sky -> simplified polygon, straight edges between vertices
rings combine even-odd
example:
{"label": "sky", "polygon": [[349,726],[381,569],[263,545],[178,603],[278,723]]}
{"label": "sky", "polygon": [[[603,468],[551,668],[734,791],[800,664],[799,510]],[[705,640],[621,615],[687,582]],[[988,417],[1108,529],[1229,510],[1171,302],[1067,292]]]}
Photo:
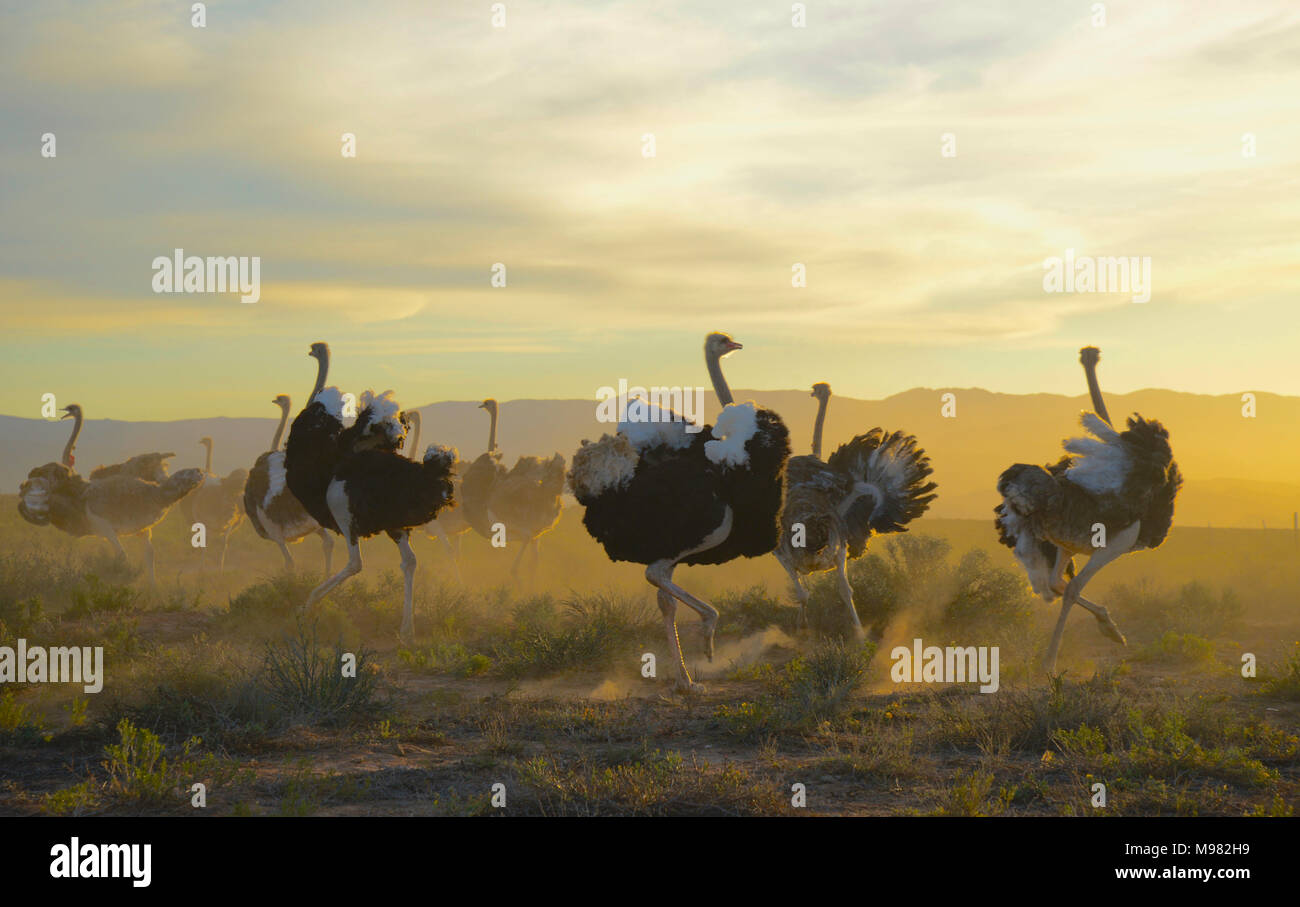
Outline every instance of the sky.
{"label": "sky", "polygon": [[[876,399],[916,387],[980,387],[1008,393],[1082,393],[1076,349],[1101,346],[1103,387],[1117,393],[1150,387],[1219,394],[1256,390],[1299,395],[1300,173],[1300,6],[1292,0],[1127,0],[1103,4],[1059,0],[808,2],[805,27],[794,27],[790,2],[511,2],[498,28],[489,2],[210,2],[205,28],[193,28],[189,2],[0,2],[0,413],[38,417],[43,393],[82,403],[90,417],[160,420],[196,416],[271,416],[274,393],[305,397],[314,377],[309,343],[330,341],[339,386],[393,388],[409,407],[443,399],[593,398],[602,385],[704,385],[703,334],[724,329],[746,346],[726,363],[734,388],[802,388],[826,379],[843,395]],[[189,255],[260,257],[261,300],[249,305],[230,294],[155,294],[153,261],[179,247]],[[1150,257],[1151,301],[1117,293],[1045,293],[1043,261],[1073,248],[1076,255]],[[356,136],[356,157],[342,156],[342,134]],[[55,134],[56,157],[41,156],[44,134]],[[505,264],[506,286],[490,284],[496,262]],[[794,265],[804,265],[807,286],[791,286]]]}

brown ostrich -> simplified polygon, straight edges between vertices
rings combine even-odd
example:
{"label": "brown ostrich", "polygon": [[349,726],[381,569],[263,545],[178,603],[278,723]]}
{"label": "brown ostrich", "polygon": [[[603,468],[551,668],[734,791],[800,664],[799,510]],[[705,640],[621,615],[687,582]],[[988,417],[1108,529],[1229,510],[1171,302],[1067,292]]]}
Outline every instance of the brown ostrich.
{"label": "brown ostrich", "polygon": [[539,558],[539,538],[558,523],[563,507],[561,496],[565,481],[565,459],[557,452],[551,459],[523,455],[509,471],[504,468],[496,442],[499,408],[496,399],[488,398],[479,406],[489,412],[490,422],[488,450],[467,467],[462,482],[462,507],[465,519],[478,534],[490,540],[495,539],[497,526],[504,526],[506,542],[521,540],[521,547],[511,567],[511,578],[518,582],[520,566],[526,552],[532,551],[531,573],[535,579]]}
{"label": "brown ostrich", "polygon": [[806,624],[808,593],[800,577],[834,569],[837,573],[839,593],[857,635],[863,633],[846,570],[846,560],[862,556],[873,534],[907,531],[907,524],[923,514],[934,497],[935,483],[925,481],[932,471],[928,458],[913,436],[874,428],[838,448],[824,463],[821,459],[822,434],[831,390],[827,383],[814,384],[811,395],[819,400],[811,455],[790,457],[786,469],[787,496],[782,512],[782,538],[774,553],[793,583],[800,606],[800,624]]}
{"label": "brown ostrich", "polygon": [[190,531],[200,522],[205,528],[205,544],[200,552],[200,570],[205,564],[208,539],[220,538],[221,546],[219,572],[224,572],[229,537],[242,521],[244,515],[241,504],[249,473],[247,469],[237,468],[223,478],[212,473],[213,457],[213,439],[205,436],[198,442],[206,448],[203,483],[194,493],[182,500],[181,507]]}

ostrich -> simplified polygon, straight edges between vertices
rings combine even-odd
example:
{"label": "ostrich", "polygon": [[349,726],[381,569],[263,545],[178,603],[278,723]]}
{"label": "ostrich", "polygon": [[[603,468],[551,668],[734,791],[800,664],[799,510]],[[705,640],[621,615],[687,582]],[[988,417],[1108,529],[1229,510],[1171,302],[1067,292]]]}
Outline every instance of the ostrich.
{"label": "ostrich", "polygon": [[348,546],[349,560],[342,570],[313,589],[304,607],[310,608],[340,583],[362,570],[359,539],[385,531],[399,547],[405,583],[401,636],[409,638],[413,632],[413,584],[416,559],[408,541],[411,528],[428,523],[453,500],[453,468],[456,458],[455,450],[430,444],[419,463],[397,453],[405,437],[406,425],[390,391],[375,398],[359,414],[353,426],[343,427],[341,395],[337,388],[324,386],[329,364],[329,345],[319,342],[312,345],[309,355],[318,360],[317,380],[306,406],[293,421],[286,446],[285,463],[288,487],[321,527],[341,534]]}
{"label": "ostrich", "polygon": [[315,533],[321,538],[326,574],[330,572],[334,541],[331,535],[314,520],[290,491],[286,483],[285,454],[280,448],[291,405],[290,396],[281,393],[271,401],[282,410],[270,450],[260,455],[249,474],[243,496],[244,510],[258,535],[277,544],[283,556],[285,570],[293,571],[294,563],[287,546]]}
{"label": "ostrich", "polygon": [[106,539],[116,554],[126,559],[119,536],[141,535],[144,539],[150,584],[156,586],[151,531],[174,504],[194,490],[201,478],[199,469],[187,469],[169,477],[165,461],[176,455],[172,452],[141,454],[121,463],[94,468],[88,481],[75,471],[75,446],[83,426],[84,414],[81,405],[73,403],[63,408],[63,419],[74,418],[73,429],[58,462],[51,462],[31,470],[20,488],[18,511],[25,520],[36,525],[50,525],[75,537],[98,535]]}
{"label": "ostrich", "polygon": [[[136,455],[121,463],[106,466],[101,465],[92,470],[90,477],[91,481],[115,475],[129,475],[157,484],[166,480],[168,474],[163,461],[175,456],[174,452]],[[64,413],[61,419],[74,418],[74,424],[71,434],[64,448],[60,462],[71,470],[75,469],[75,447],[83,426],[84,414],[82,407],[76,403],[72,403],[62,409]]]}
{"label": "ostrich", "polygon": [[[1028,575],[1034,591],[1048,603],[1061,596],[1061,609],[1043,666],[1053,673],[1070,606],[1077,603],[1093,613],[1103,634],[1122,645],[1126,640],[1105,609],[1081,597],[1085,584],[1106,565],[1127,552],[1158,547],[1171,528],[1175,499],[1183,478],[1170,450],[1168,431],[1159,423],[1136,414],[1128,419],[1125,432],[1113,430],[1095,374],[1100,352],[1093,346],[1080,350],[1094,411],[1081,413],[1081,424],[1091,436],[1064,441],[1065,457],[1046,467],[1016,463],[1000,475],[997,488],[1004,500],[995,509],[1000,542],[1012,549]],[[1075,575],[1072,556],[1089,554],[1088,563]],[[1095,526],[1105,527],[1105,544],[1094,548]]]}
{"label": "ostrich", "polygon": [[479,407],[488,411],[490,422],[488,450],[468,466],[462,484],[464,518],[478,534],[489,539],[494,539],[493,527],[498,524],[505,526],[507,539],[524,539],[511,568],[512,579],[518,580],[520,566],[526,552],[532,551],[532,572],[535,577],[539,559],[539,537],[552,529],[558,523],[563,506],[561,499],[565,478],[565,460],[558,452],[550,459],[523,455],[509,471],[503,467],[496,442],[499,408],[496,400],[488,397]]}
{"label": "ostrich", "polygon": [[811,395],[819,400],[811,455],[791,457],[786,470],[787,493],[781,519],[781,540],[774,553],[793,583],[800,605],[800,625],[807,624],[806,606],[809,596],[799,577],[836,569],[839,592],[857,635],[863,634],[846,571],[846,559],[861,557],[872,533],[905,532],[907,523],[925,513],[937,484],[925,481],[932,471],[928,458],[913,436],[874,428],[838,448],[825,463],[821,459],[822,434],[831,390],[827,383],[814,384]]}
{"label": "ostrich", "polygon": [[[454,464],[457,477],[454,481],[454,503],[443,509],[435,519],[423,527],[425,533],[428,537],[441,540],[446,549],[456,575],[457,582],[463,582],[459,566],[461,536],[472,528],[465,518],[461,496],[461,476],[467,464],[459,460]],[[422,422],[419,410],[412,410],[405,414],[411,429],[405,448],[407,455],[413,457],[418,448]]]}
{"label": "ostrich", "polygon": [[199,469],[185,469],[167,477],[165,466],[159,460],[160,480],[155,482],[134,475],[114,474],[88,481],[75,473],[67,464],[51,462],[31,470],[20,488],[19,512],[27,521],[37,525],[51,525],[74,536],[100,535],[107,540],[119,556],[126,558],[119,536],[143,536],[150,584],[156,586],[151,529],[162,520],[172,506],[198,487],[203,477]]}
{"label": "ostrich", "polygon": [[80,404],[72,403],[62,409],[64,414],[61,419],[74,418],[74,423],[70,436],[63,450],[60,462],[71,469],[75,466],[75,457],[74,452],[75,446],[82,429],[84,416]]}
{"label": "ostrich", "polygon": [[671,574],[679,564],[716,564],[771,553],[778,543],[785,469],[790,453],[788,430],[778,415],[751,402],[736,405],[721,369],[721,358],[743,347],[726,334],[715,332],[706,336],[704,350],[708,371],[722,409],[714,425],[697,430],[671,411],[659,411],[639,400],[631,401],[615,436],[606,435],[594,443],[584,441],[573,457],[569,480],[577,498],[586,508],[583,523],[612,560],[646,564],[645,577],[655,587],[681,688],[693,685],[682,654],[675,618],[678,601],[700,614],[707,655],[711,660],[718,611],[674,582]]}
{"label": "ostrich", "polygon": [[236,469],[223,478],[212,473],[213,457],[213,439],[205,436],[198,441],[206,449],[203,484],[191,495],[181,501],[182,512],[190,528],[196,523],[204,524],[205,544],[200,553],[200,570],[205,560],[207,536],[221,537],[221,551],[219,572],[224,572],[229,537],[242,521],[243,512],[240,506],[250,472],[242,468]]}

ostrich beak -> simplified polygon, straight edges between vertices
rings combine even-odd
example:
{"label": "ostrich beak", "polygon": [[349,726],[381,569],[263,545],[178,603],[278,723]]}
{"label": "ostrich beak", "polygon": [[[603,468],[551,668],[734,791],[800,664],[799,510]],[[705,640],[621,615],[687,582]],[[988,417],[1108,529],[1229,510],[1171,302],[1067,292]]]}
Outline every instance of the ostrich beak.
{"label": "ostrich beak", "polygon": [[726,346],[726,352],[732,352],[738,350],[743,349],[743,344],[740,343],[733,340],[728,340]]}
{"label": "ostrich beak", "polygon": [[63,413],[64,413],[60,418],[61,420],[73,417],[73,413],[69,408],[64,408]]}

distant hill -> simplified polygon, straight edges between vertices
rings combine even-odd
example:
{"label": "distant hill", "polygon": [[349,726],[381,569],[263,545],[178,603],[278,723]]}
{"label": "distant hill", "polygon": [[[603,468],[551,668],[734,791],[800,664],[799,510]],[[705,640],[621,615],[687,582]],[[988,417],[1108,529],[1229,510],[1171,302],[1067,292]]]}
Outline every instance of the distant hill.
{"label": "distant hill", "polygon": [[[1176,456],[1187,478],[1175,519],[1185,525],[1258,528],[1291,526],[1292,514],[1300,509],[1300,398],[1259,393],[1256,418],[1243,418],[1239,395],[1208,396],[1160,390],[1144,390],[1129,394],[1107,394],[1108,407],[1116,419],[1136,411],[1161,420],[1170,430]],[[825,452],[875,425],[915,432],[932,457],[940,493],[931,510],[936,517],[988,519],[997,498],[994,486],[1001,470],[1015,462],[1045,462],[1058,456],[1060,440],[1077,432],[1077,413],[1088,405],[1086,396],[1010,395],[975,389],[915,389],[878,401],[833,396],[827,420]],[[95,466],[154,449],[176,451],[172,469],[202,464],[201,435],[214,437],[216,472],[250,465],[269,444],[275,427],[274,419],[232,418],[193,419],[168,422],[129,422],[93,418],[86,423],[78,445],[77,468],[84,474]],[[613,427],[596,422],[594,400],[518,400],[502,403],[498,439],[508,461],[522,454],[571,454],[583,438],[595,439]],[[58,458],[71,424],[0,416],[0,438],[6,455],[0,465],[0,489],[12,494],[31,467]],[[455,445],[464,457],[475,457],[486,446],[488,419],[476,401],[435,403],[420,407],[425,428],[420,447],[432,441]],[[816,404],[807,391],[736,391],[737,400],[753,399],[781,413],[792,430],[796,453],[808,453]],[[942,394],[955,394],[956,418],[942,416]],[[716,413],[717,401],[708,392],[704,412]]]}

